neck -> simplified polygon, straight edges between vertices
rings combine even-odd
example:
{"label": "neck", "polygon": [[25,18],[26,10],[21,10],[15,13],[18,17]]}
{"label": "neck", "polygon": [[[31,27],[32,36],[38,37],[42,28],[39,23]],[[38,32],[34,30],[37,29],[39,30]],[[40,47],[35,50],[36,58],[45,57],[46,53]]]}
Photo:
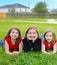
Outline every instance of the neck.
{"label": "neck", "polygon": [[11,38],[11,41],[14,45],[16,40]]}

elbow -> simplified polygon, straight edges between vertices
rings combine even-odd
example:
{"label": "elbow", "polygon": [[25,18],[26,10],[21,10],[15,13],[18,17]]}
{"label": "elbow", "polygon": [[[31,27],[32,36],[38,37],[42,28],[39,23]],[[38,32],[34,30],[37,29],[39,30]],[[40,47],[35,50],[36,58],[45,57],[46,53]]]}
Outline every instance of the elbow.
{"label": "elbow", "polygon": [[7,53],[9,52],[5,51],[6,54],[9,54]]}
{"label": "elbow", "polygon": [[9,54],[9,52],[7,51],[4,52],[7,54]]}

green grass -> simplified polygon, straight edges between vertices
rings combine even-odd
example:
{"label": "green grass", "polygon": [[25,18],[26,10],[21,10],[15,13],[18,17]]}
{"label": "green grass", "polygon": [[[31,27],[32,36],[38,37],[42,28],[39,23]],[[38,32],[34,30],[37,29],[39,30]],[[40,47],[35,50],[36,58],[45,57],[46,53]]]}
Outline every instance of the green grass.
{"label": "green grass", "polygon": [[0,48],[0,65],[56,65],[57,63],[57,54],[55,54],[51,56],[44,54],[40,52],[37,52],[31,51],[27,53],[23,52],[17,57],[12,56],[8,55],[7,56],[4,52],[4,49]]}
{"label": "green grass", "polygon": [[[41,52],[36,52],[32,51],[27,53],[23,52],[17,57],[9,56],[11,55],[6,55],[3,48],[0,47],[0,65],[56,65],[57,63],[57,54],[55,54],[51,56],[45,54]],[[20,30],[23,38],[28,27],[32,26],[36,26],[39,32],[39,34],[43,34],[46,29],[53,29],[55,31],[56,35],[57,38],[57,24],[43,24],[37,23],[23,22],[13,22],[13,20],[19,20],[17,19],[0,19],[1,23],[0,21],[0,39],[3,39],[5,36],[8,30],[11,26],[17,26]],[[24,20],[25,20],[25,19],[24,18]],[[3,20],[3,21],[2,22],[2,20]],[[43,22],[43,21],[42,20],[42,22]]]}
{"label": "green grass", "polygon": [[[3,38],[6,34],[8,30],[11,26],[17,26],[21,31],[22,36],[24,36],[26,31],[28,27],[32,26],[36,26],[39,32],[39,34],[43,34],[46,29],[53,29],[55,32],[56,34],[57,32],[57,24],[46,24],[40,23],[42,24],[38,23],[36,23],[30,22],[32,23],[28,22],[13,22],[11,21],[15,19],[5,19],[5,20],[0,22],[0,39],[4,39]],[[56,35],[57,38],[57,33]],[[17,20],[16,18],[15,20]]]}
{"label": "green grass", "polygon": [[[10,21],[14,21],[12,22],[17,21],[33,21],[36,22],[34,21],[41,22],[46,22],[47,20],[47,18],[13,18],[15,19],[11,18],[10,17]],[[9,21],[9,18],[4,18],[6,19],[1,18],[3,19],[0,19],[2,21]]]}

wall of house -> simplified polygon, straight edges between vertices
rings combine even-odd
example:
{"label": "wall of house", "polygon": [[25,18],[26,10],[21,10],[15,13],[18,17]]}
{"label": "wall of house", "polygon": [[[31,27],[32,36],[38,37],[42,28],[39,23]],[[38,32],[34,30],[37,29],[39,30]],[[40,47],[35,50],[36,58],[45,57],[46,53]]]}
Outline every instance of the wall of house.
{"label": "wall of house", "polygon": [[6,8],[0,8],[0,13],[8,13],[8,9]]}
{"label": "wall of house", "polygon": [[31,12],[31,10],[27,8],[15,8],[16,12]]}
{"label": "wall of house", "polygon": [[32,12],[30,8],[29,10],[27,7],[26,11],[28,12]]}
{"label": "wall of house", "polygon": [[[21,12],[31,12],[31,10],[27,8],[15,8],[15,11],[20,13]],[[0,13],[9,13],[9,9],[7,8],[0,8]]]}

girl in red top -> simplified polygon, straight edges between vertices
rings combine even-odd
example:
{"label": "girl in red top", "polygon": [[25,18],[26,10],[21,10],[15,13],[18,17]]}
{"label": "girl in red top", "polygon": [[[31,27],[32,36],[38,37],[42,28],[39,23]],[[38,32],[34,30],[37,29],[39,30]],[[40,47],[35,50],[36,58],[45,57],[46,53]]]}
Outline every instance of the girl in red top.
{"label": "girl in red top", "polygon": [[5,53],[8,54],[15,56],[17,56],[21,53],[22,49],[22,42],[20,30],[16,27],[14,27],[10,28],[10,29],[5,37],[4,41],[5,43]]}
{"label": "girl in red top", "polygon": [[[47,54],[52,55],[54,53],[56,53],[56,44],[57,44],[55,35],[54,31],[49,29],[50,30],[47,30],[44,34],[44,39],[42,41],[42,52]],[[47,52],[49,51],[47,50],[52,50],[52,53],[51,51]]]}

